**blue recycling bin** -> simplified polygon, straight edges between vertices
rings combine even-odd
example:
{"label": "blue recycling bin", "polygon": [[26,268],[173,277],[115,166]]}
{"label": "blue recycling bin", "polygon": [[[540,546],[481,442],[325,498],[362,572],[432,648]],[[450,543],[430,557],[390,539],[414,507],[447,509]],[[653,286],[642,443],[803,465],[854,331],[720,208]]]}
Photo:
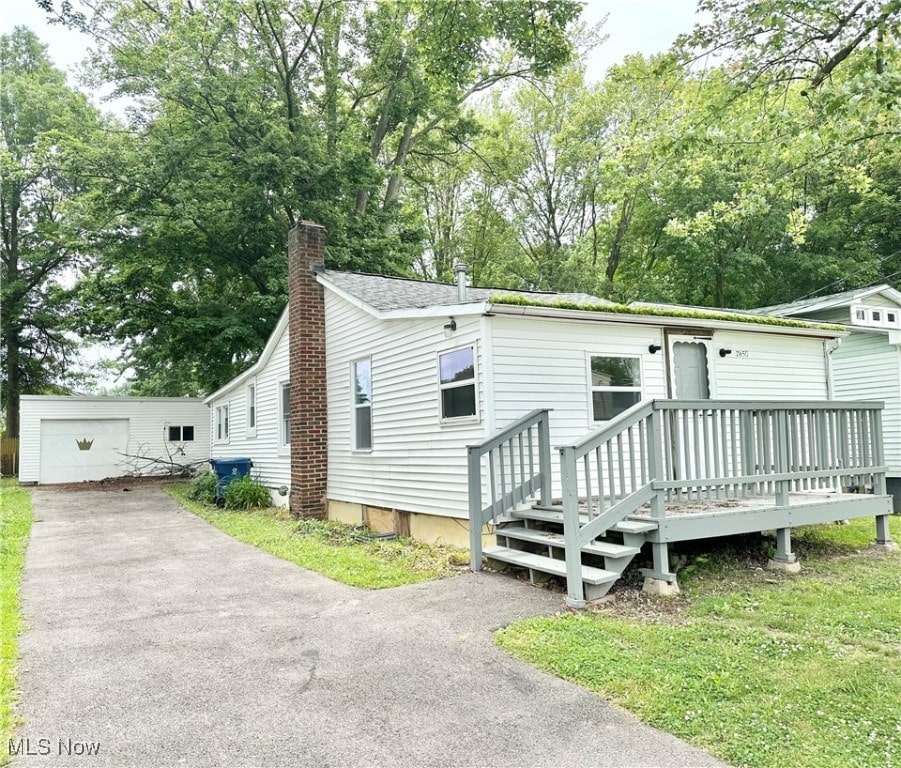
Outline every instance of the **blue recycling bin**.
{"label": "blue recycling bin", "polygon": [[225,459],[210,459],[209,462],[217,479],[216,490],[216,502],[220,507],[224,502],[225,490],[230,483],[239,478],[249,475],[253,464],[251,458],[238,457]]}

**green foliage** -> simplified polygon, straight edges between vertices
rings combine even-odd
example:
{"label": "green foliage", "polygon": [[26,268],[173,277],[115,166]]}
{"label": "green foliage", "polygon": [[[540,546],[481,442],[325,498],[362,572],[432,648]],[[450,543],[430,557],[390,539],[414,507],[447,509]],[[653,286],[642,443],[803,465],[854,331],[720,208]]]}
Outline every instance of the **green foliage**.
{"label": "green foliage", "polygon": [[[19,588],[32,519],[30,493],[16,485],[15,480],[0,480],[0,740],[4,746],[8,743],[18,722],[14,707],[18,692],[16,681],[16,667],[18,659],[18,636],[23,624],[20,612]],[[5,749],[0,755],[0,763],[4,763],[8,756]]]}
{"label": "green foliage", "polygon": [[234,480],[226,487],[224,496],[226,509],[240,509],[245,510],[272,507],[272,501],[268,488],[260,480],[249,475],[245,475]]}
{"label": "green foliage", "polygon": [[[901,642],[898,620],[899,556],[853,551],[872,537],[872,520],[859,520],[849,526],[820,526],[802,531],[805,571],[799,576],[774,578],[770,572],[750,571],[737,562],[700,563],[688,582],[689,601],[677,616],[628,619],[597,613],[533,619],[512,625],[496,634],[497,643],[514,655],[585,686],[631,710],[643,720],[706,749],[737,766],[795,765],[812,768],[897,765],[901,757],[901,740],[897,728],[897,713],[901,707],[901,660],[895,650]],[[894,530],[901,533],[901,520],[892,520]]]}
{"label": "green foliage", "polygon": [[5,434],[17,436],[19,427],[18,402],[20,394],[57,392],[82,382],[71,361],[76,345],[65,332],[73,308],[68,306],[59,281],[65,273],[86,264],[95,223],[86,213],[94,184],[83,165],[84,156],[105,142],[100,119],[85,97],[67,86],[64,74],[51,65],[46,49],[32,32],[18,26],[11,34],[0,37],[0,277],[0,328],[3,404],[6,414]]}
{"label": "green foliage", "polygon": [[569,301],[550,301],[535,300],[524,296],[499,294],[491,299],[491,303],[507,305],[543,307],[602,313],[683,318],[701,320],[713,320],[773,326],[815,329],[830,331],[843,331],[842,326],[760,315],[742,314],[702,310],[695,310],[662,306],[578,303]]}
{"label": "green foliage", "polygon": [[369,589],[378,589],[415,583],[451,575],[457,567],[468,562],[468,552],[450,547],[425,544],[408,539],[402,540],[364,542],[355,537],[353,528],[335,522],[306,520],[297,521],[281,508],[242,512],[212,508],[191,500],[187,485],[174,485],[167,488],[168,493],[187,509],[228,534],[283,559],[346,584]]}
{"label": "green foliage", "polygon": [[508,79],[548,73],[570,57],[569,29],[581,10],[575,0],[532,0],[522,3],[441,0],[322,4],[305,0],[231,0],[221,3],[169,2],[160,7],[131,0],[61,3],[41,0],[68,23],[93,36],[98,50],[91,62],[95,83],[114,83],[116,94],[134,99],[130,141],[124,142],[105,196],[97,199],[97,216],[107,222],[98,236],[101,262],[71,297],[82,307],[80,330],[128,347],[123,364],[136,370],[138,394],[187,394],[216,388],[249,364],[273,326],[286,298],[285,243],[288,231],[300,218],[321,222],[329,232],[328,264],[335,268],[406,274],[423,245],[419,217],[404,204],[409,160],[433,136],[447,130],[465,141],[471,129],[464,116],[466,104],[478,93]]}
{"label": "green foliage", "polygon": [[188,493],[189,498],[206,504],[215,505],[217,480],[215,474],[208,472],[199,475],[194,479],[190,485]]}

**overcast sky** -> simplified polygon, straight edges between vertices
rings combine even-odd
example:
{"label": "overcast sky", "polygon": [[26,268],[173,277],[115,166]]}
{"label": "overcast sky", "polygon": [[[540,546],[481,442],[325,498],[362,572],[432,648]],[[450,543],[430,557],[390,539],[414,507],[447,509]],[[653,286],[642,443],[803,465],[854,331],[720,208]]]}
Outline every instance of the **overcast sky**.
{"label": "overcast sky", "polygon": [[[631,53],[653,54],[665,50],[679,34],[690,31],[695,21],[696,0],[589,0],[585,5],[584,20],[590,24],[598,22],[608,13],[609,17],[603,29],[609,38],[592,54],[588,64],[588,75],[591,80],[599,80],[609,67]],[[72,74],[90,44],[89,39],[58,25],[49,25],[34,0],[0,0],[0,33],[8,32],[17,25],[29,26],[49,47],[50,55],[58,67]]]}

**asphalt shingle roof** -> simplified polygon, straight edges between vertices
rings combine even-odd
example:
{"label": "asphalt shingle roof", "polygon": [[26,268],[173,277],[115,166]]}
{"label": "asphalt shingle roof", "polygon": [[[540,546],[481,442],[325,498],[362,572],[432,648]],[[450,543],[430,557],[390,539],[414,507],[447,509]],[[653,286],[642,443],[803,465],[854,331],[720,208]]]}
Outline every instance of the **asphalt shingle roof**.
{"label": "asphalt shingle roof", "polygon": [[[400,309],[411,309],[460,304],[456,285],[377,275],[323,270],[322,275],[336,287],[380,311]],[[485,301],[497,296],[518,296],[536,301],[556,301],[580,304],[611,304],[607,300],[584,293],[559,293],[524,291],[468,286],[466,303],[476,303]]]}
{"label": "asphalt shingle roof", "polygon": [[753,310],[756,314],[762,314],[780,316],[798,314],[802,313],[806,310],[824,309],[851,303],[860,296],[874,293],[890,287],[887,285],[865,287],[837,293],[806,298],[794,301]]}

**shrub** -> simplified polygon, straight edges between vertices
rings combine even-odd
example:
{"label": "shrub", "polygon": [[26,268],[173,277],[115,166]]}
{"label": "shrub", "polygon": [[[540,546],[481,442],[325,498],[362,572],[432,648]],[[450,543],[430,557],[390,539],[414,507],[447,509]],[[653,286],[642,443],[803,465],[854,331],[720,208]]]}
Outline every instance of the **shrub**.
{"label": "shrub", "polygon": [[211,505],[215,503],[216,486],[217,482],[216,476],[212,473],[207,472],[196,477],[191,484],[188,494],[190,498]]}
{"label": "shrub", "polygon": [[242,509],[265,508],[272,506],[270,493],[267,487],[262,484],[259,480],[248,475],[232,481],[225,490],[225,507],[229,509]]}

